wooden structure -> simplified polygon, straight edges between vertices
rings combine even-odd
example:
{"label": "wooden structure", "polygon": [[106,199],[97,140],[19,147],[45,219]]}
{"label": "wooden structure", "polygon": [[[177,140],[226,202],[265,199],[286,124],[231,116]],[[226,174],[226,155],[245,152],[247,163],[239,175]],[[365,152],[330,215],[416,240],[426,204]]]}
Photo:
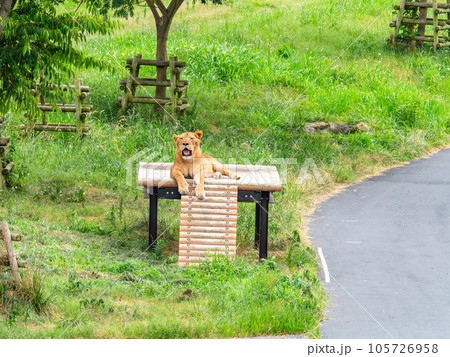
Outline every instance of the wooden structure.
{"label": "wooden structure", "polygon": [[[193,180],[189,179],[190,191],[186,196],[180,197],[176,182],[170,178],[170,169],[173,163],[150,163],[140,162],[138,184],[144,187],[144,196],[149,199],[150,210],[149,223],[149,245],[154,249],[154,244],[158,238],[157,229],[158,199],[181,199],[180,250],[179,265],[184,265],[193,259],[186,259],[188,249],[195,252],[190,255],[197,259],[205,255],[206,250],[218,251],[224,254],[234,255],[236,251],[236,240],[237,202],[250,202],[256,204],[255,219],[255,247],[259,248],[259,259],[266,259],[268,251],[268,236],[269,202],[273,203],[272,192],[281,191],[281,179],[275,166],[228,165],[228,169],[239,176],[240,180],[232,180],[225,176],[219,179],[211,178],[205,178],[205,185],[206,199],[198,200],[193,193]],[[190,247],[185,246],[189,235],[192,239]],[[226,227],[230,228],[228,237]]]}
{"label": "wooden structure", "polygon": [[[9,226],[6,221],[1,221],[0,224],[0,266],[8,266],[11,268],[13,279],[14,285],[18,286],[21,281],[21,277],[19,271],[19,267],[27,267],[27,262],[17,260],[15,254],[12,243],[14,241],[20,241],[22,237],[18,234],[14,234],[10,232]],[[2,241],[5,245],[1,244]],[[3,245],[5,248],[3,250]]]}
{"label": "wooden structure", "polygon": [[197,264],[202,260],[207,258],[212,259],[212,254],[219,254],[223,255],[234,256],[236,252],[237,199],[238,189],[236,185],[205,185],[206,198],[203,200],[198,200],[195,196],[194,187],[190,187],[188,194],[181,197],[180,235],[179,238],[179,264],[184,267]]}
{"label": "wooden structure", "polygon": [[[142,55],[138,54],[133,59],[127,59],[127,63],[126,68],[129,69],[129,77],[120,80],[120,89],[124,91],[124,95],[118,98],[118,104],[124,112],[134,103],[149,104],[157,104],[163,106],[171,106],[172,115],[176,115],[177,112],[183,113],[190,106],[184,96],[188,88],[188,80],[181,80],[181,72],[185,69],[186,63],[179,61],[177,57],[172,57],[167,61],[162,61],[142,59]],[[159,81],[155,78],[140,78],[139,73],[142,66],[150,66],[161,67],[169,69],[169,80],[163,81]],[[170,98],[161,99],[157,99],[147,93],[143,96],[136,96],[137,87],[159,87],[157,86],[169,87]]]}
{"label": "wooden structure", "polygon": [[430,0],[423,0],[412,2],[401,0],[400,5],[393,8],[399,12],[397,18],[394,18],[390,26],[395,28],[394,34],[392,38],[392,44],[395,45],[398,41],[408,42],[415,47],[416,45],[421,46],[423,42],[432,42],[435,50],[441,48],[450,46],[450,0]]}
{"label": "wooden structure", "polygon": [[[11,145],[9,137],[3,137],[2,138],[0,134],[0,190],[2,190],[6,188],[5,176],[9,175],[14,167],[14,163],[9,161],[7,158],[6,153],[8,149]],[[4,118],[0,117],[0,132],[1,134],[1,128],[4,122]]]}
{"label": "wooden structure", "polygon": [[[85,121],[87,116],[93,109],[92,105],[88,105],[84,104],[84,100],[89,94],[89,87],[83,85],[82,79],[77,79],[75,85],[66,86],[68,85],[59,86],[54,85],[49,88],[50,90],[69,91],[73,91],[75,99],[75,104],[60,104],[46,103],[43,95],[39,91],[39,82],[32,91],[39,102],[38,107],[42,113],[42,123],[36,123],[36,117],[30,114],[28,124],[23,124],[20,128],[30,134],[36,131],[67,132],[76,132],[78,137],[81,138],[92,128],[86,125]],[[49,112],[75,113],[76,123],[47,123],[45,114]]]}

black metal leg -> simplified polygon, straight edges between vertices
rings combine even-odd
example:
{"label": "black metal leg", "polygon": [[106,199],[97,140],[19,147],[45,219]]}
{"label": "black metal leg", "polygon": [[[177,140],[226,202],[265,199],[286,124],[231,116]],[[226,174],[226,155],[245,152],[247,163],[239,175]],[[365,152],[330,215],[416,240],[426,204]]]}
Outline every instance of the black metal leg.
{"label": "black metal leg", "polygon": [[150,195],[149,198],[149,207],[150,205],[149,214],[149,246],[151,250],[155,249],[155,244],[157,237],[157,219],[158,201],[158,197],[157,192],[155,189],[155,193]]}
{"label": "black metal leg", "polygon": [[269,204],[269,200],[270,192],[266,191],[263,191],[262,194],[260,206],[259,233],[260,244],[259,245],[259,259],[267,259],[268,253],[268,220]]}
{"label": "black metal leg", "polygon": [[255,245],[254,243],[255,249],[258,249],[260,245],[260,221],[261,211],[261,207],[259,202],[255,202],[255,207],[256,205],[255,212]]}

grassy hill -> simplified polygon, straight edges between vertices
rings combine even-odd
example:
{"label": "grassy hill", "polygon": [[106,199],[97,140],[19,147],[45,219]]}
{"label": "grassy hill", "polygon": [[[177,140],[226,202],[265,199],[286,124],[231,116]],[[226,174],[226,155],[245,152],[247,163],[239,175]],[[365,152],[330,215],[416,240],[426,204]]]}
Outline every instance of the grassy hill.
{"label": "grassy hill", "polygon": [[[125,60],[140,52],[146,58],[153,58],[156,40],[150,11],[140,10],[133,19],[121,20],[122,26],[113,36],[92,37],[83,47],[85,51],[110,63],[111,70],[78,72],[92,91],[89,100],[96,110],[87,121],[94,128],[81,144],[73,134],[37,135],[35,139],[19,138],[18,124],[25,122],[24,113],[10,113],[3,133],[12,138],[12,158],[16,165],[10,181],[11,189],[0,193],[0,216],[24,236],[24,242],[16,245],[17,253],[32,264],[23,291],[15,294],[4,284],[1,291],[0,338],[61,337],[190,338],[252,336],[303,333],[319,338],[318,328],[327,299],[317,278],[318,266],[302,220],[317,198],[340,184],[350,184],[379,169],[424,155],[430,150],[448,143],[450,130],[450,52],[391,50],[385,42],[391,33],[392,4],[382,0],[310,1],[238,0],[224,6],[184,5],[174,20],[168,46],[169,54],[188,62],[184,77],[188,79],[191,106],[185,117],[163,119],[147,106],[138,106],[122,115],[115,106],[119,92],[119,79],[126,77]],[[254,205],[240,204],[238,228],[239,258],[235,261],[220,260],[199,269],[180,270],[176,265],[177,253],[179,202],[161,202],[159,222],[162,235],[154,252],[147,252],[148,205],[134,179],[137,160],[171,161],[174,154],[173,134],[198,129],[204,130],[203,151],[226,162],[244,164],[275,164],[283,173],[284,186],[271,209],[269,232],[269,261],[259,265],[253,247]],[[367,123],[371,131],[349,135],[305,134],[303,124],[314,121]],[[189,287],[195,295],[185,299],[181,294]]]}

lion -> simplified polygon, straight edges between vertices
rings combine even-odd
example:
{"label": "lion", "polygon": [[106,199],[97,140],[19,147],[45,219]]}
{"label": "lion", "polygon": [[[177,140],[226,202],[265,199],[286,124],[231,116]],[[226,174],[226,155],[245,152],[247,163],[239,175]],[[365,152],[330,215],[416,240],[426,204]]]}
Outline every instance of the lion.
{"label": "lion", "polygon": [[223,175],[227,176],[232,179],[239,180],[238,176],[232,173],[216,159],[201,152],[200,145],[203,133],[200,129],[194,132],[187,132],[180,135],[173,134],[173,138],[176,144],[176,150],[175,161],[171,168],[170,175],[177,183],[179,192],[182,195],[188,193],[188,184],[185,178],[193,178],[196,186],[195,191],[196,197],[201,200],[205,199],[204,182],[205,176],[211,176],[219,179]]}

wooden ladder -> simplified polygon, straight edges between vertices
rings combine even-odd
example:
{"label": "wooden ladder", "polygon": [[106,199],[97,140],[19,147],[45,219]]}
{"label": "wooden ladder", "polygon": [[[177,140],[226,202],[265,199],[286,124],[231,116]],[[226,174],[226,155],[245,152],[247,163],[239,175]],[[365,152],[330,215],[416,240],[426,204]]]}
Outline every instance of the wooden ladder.
{"label": "wooden ladder", "polygon": [[207,260],[211,261],[215,254],[231,256],[235,256],[236,252],[237,198],[238,200],[238,189],[237,185],[232,185],[225,184],[221,185],[205,185],[205,190],[206,198],[202,200],[197,199],[194,192],[195,188],[190,186],[188,194],[182,196],[181,201],[180,235],[179,242],[179,265],[183,267],[197,265],[201,262]]}

